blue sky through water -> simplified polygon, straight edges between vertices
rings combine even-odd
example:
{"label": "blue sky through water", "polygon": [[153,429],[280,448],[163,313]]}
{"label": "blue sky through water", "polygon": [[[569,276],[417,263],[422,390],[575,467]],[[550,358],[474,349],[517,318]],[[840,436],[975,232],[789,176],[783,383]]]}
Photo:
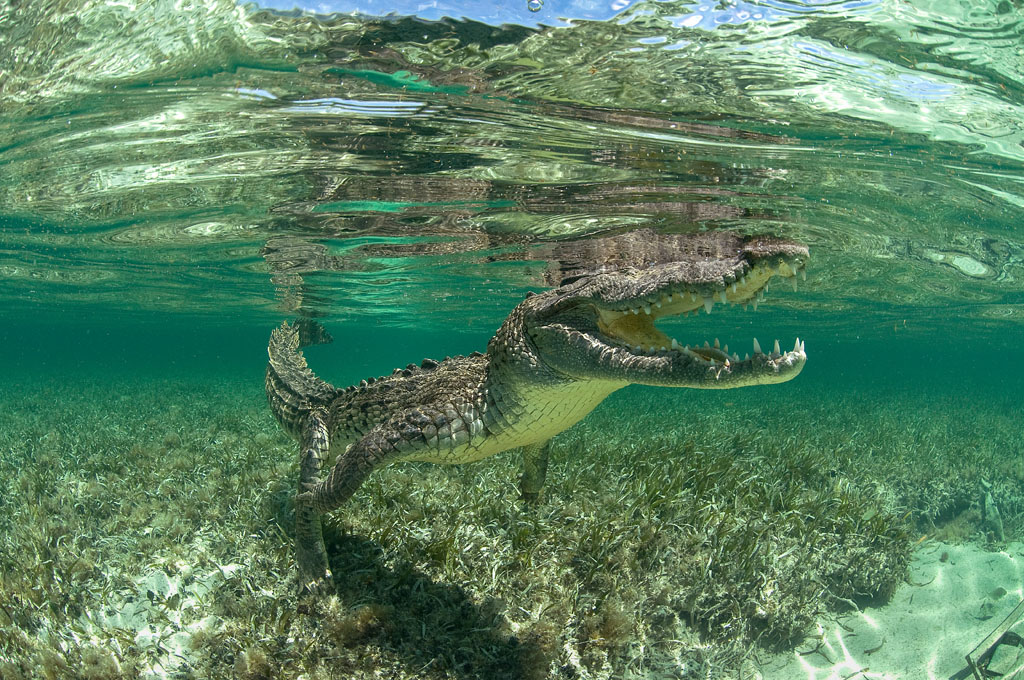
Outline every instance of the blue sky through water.
{"label": "blue sky through water", "polygon": [[[610,20],[638,3],[638,0],[357,0],[260,0],[257,4],[263,7],[285,11],[300,10],[319,14],[358,13],[373,16],[393,14],[435,20],[445,17],[470,19],[492,25],[513,24],[527,26],[550,25],[564,25],[567,20]],[[696,28],[711,29],[719,25],[772,20],[782,15],[812,12],[823,5],[834,11],[839,8],[849,11],[860,11],[877,4],[877,0],[849,0],[837,3],[833,0],[805,0],[799,3],[788,0],[767,0],[760,2],[706,0],[694,3],[679,3],[681,9],[688,10],[675,18],[678,25]]]}

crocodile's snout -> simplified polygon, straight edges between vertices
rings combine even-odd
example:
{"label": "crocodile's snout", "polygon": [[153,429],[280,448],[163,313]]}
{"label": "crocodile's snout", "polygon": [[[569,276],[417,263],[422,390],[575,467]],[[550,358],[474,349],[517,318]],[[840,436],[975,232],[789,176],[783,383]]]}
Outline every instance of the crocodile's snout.
{"label": "crocodile's snout", "polygon": [[[594,379],[619,377],[635,383],[702,388],[723,388],[785,381],[798,375],[806,359],[804,344],[797,338],[791,351],[783,352],[777,339],[770,351],[764,352],[756,338],[752,340],[753,357],[748,351],[743,358],[715,339],[689,344],[668,336],[655,325],[658,319],[711,313],[718,303],[756,309],[773,278],[788,279],[796,290],[798,278],[806,279],[807,248],[792,241],[758,239],[753,247],[739,236],[716,234],[716,244],[732,238],[732,244],[687,260],[652,264],[647,270],[596,274],[590,281],[573,284],[575,305],[554,303],[539,309],[533,336],[542,354],[550,356],[557,369],[573,375]],[[560,344],[572,346],[567,353],[556,348]]]}

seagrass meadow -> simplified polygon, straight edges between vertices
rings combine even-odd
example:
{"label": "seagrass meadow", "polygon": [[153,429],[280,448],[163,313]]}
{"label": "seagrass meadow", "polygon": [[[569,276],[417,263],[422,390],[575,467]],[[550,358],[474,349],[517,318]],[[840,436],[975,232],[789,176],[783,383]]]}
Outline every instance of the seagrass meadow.
{"label": "seagrass meadow", "polygon": [[[185,331],[168,338],[162,332],[145,342],[150,352],[179,347],[178,361],[165,372],[141,369],[126,347],[100,372],[97,343],[78,347],[91,361],[77,368],[53,358],[52,344],[14,371],[0,388],[0,538],[0,674],[6,678],[194,677],[199,678],[548,678],[755,677],[761,661],[774,652],[811,650],[817,618],[881,606],[899,588],[913,588],[907,574],[911,550],[934,541],[977,542],[995,552],[1020,535],[1023,507],[1019,395],[980,380],[939,378],[920,391],[906,371],[916,348],[889,349],[889,381],[836,369],[853,350],[876,355],[883,347],[818,345],[817,363],[791,384],[721,392],[629,387],[613,395],[586,420],[554,439],[549,483],[540,506],[518,502],[518,458],[505,454],[471,465],[398,464],[373,475],[345,509],[329,516],[327,537],[339,594],[322,602],[298,601],[292,554],[295,447],[271,418],[262,390],[257,351],[222,346],[206,355]],[[985,487],[1002,513],[1001,534],[986,524],[981,511]]]}

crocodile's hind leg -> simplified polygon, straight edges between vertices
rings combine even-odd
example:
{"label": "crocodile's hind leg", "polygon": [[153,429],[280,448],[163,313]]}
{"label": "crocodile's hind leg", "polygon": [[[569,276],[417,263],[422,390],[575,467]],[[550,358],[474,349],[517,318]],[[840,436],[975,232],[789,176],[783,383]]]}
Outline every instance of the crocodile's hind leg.
{"label": "crocodile's hind leg", "polygon": [[296,557],[301,590],[315,595],[333,593],[334,587],[323,537],[320,513],[308,499],[306,493],[319,483],[321,471],[329,452],[329,432],[325,422],[325,413],[319,409],[309,413],[301,445],[299,494],[296,500]]}
{"label": "crocodile's hind leg", "polygon": [[393,440],[399,440],[399,436],[385,436],[385,426],[378,426],[360,440],[351,445],[338,459],[328,475],[323,481],[307,487],[305,492],[301,494],[298,499],[321,513],[336,509],[349,499],[374,469],[392,458],[398,452]]}
{"label": "crocodile's hind leg", "polygon": [[390,459],[398,450],[396,444],[402,441],[402,436],[379,426],[350,446],[339,458],[325,479],[321,479],[320,473],[329,453],[329,432],[325,422],[327,413],[321,409],[310,414],[300,466],[300,492],[296,498],[297,531],[297,561],[304,590],[314,594],[329,594],[335,591],[322,534],[321,514],[336,509],[351,497],[374,468]]}
{"label": "crocodile's hind leg", "polygon": [[523,471],[520,486],[522,499],[528,503],[535,503],[539,501],[539,495],[544,483],[548,464],[550,440],[521,447],[523,458]]}
{"label": "crocodile's hind leg", "polygon": [[361,439],[352,444],[338,459],[326,478],[300,495],[300,499],[311,504],[313,508],[321,512],[328,512],[338,507],[348,500],[376,467],[417,452],[438,453],[438,430],[443,427],[453,432],[451,439],[468,440],[467,427],[462,420],[446,420],[446,415],[439,410],[420,407],[407,410],[376,426]]}

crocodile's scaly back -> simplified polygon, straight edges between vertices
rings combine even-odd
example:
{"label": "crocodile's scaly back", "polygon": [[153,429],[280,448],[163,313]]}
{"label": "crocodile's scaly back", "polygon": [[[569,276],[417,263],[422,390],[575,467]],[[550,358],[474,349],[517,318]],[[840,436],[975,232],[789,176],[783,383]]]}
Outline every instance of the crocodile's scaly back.
{"label": "crocodile's scaly back", "polygon": [[306,416],[313,407],[327,405],[339,392],[330,384],[317,377],[308,367],[301,350],[305,346],[330,343],[333,339],[322,326],[315,322],[301,319],[291,325],[286,322],[272,332],[268,347],[269,359],[266,374],[266,391],[272,412],[284,428],[294,437],[300,437]]}

